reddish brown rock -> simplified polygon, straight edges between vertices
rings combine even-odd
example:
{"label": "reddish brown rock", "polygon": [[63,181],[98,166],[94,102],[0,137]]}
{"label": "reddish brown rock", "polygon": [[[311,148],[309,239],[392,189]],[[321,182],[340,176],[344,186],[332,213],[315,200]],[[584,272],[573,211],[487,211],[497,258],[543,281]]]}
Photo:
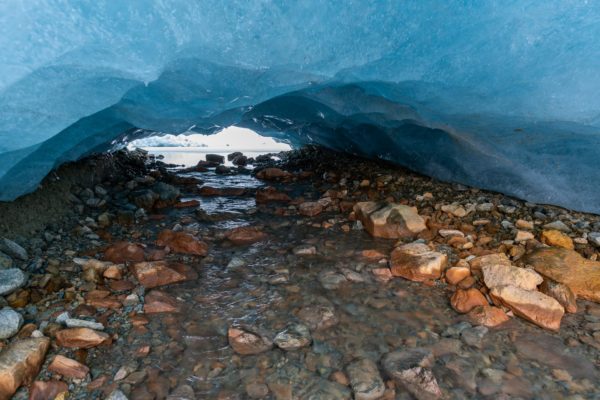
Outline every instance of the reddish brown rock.
{"label": "reddish brown rock", "polygon": [[9,399],[21,385],[26,385],[32,382],[32,381],[38,373],[50,344],[50,339],[45,337],[40,338],[33,338],[15,341],[10,344],[0,352],[0,399]]}
{"label": "reddish brown rock", "polygon": [[286,194],[278,191],[272,187],[265,187],[267,188],[258,189],[256,193],[256,202],[260,204],[262,203],[277,202],[288,202],[292,199]]}
{"label": "reddish brown rock", "polygon": [[50,380],[48,381],[35,381],[31,386],[29,390],[29,400],[44,400],[55,399],[59,394],[63,393],[68,392],[68,385],[64,382],[56,380]]}
{"label": "reddish brown rock", "polygon": [[137,244],[132,243],[128,242],[119,242],[114,244],[105,250],[104,255],[104,259],[113,263],[118,264],[129,262],[139,262],[144,261],[144,251],[143,247]]}
{"label": "reddish brown rock", "polygon": [[290,173],[286,171],[276,168],[265,168],[257,173],[256,176],[258,179],[275,181],[288,180],[294,176]]}
{"label": "reddish brown rock", "polygon": [[169,267],[165,261],[157,261],[155,262],[145,262],[134,264],[133,269],[134,273],[140,284],[146,288],[152,288],[188,280],[186,276]]}
{"label": "reddish brown rock", "polygon": [[368,249],[370,250],[363,250],[361,253],[362,256],[368,259],[377,261],[382,259],[386,257],[384,254],[378,251],[373,249]]}
{"label": "reddish brown rock", "polygon": [[545,294],[555,299],[564,307],[566,312],[571,313],[576,313],[577,311],[576,296],[567,285],[561,283],[555,282],[550,279],[546,278],[540,287],[540,291]]}
{"label": "reddish brown rock", "polygon": [[110,265],[104,270],[103,274],[104,278],[111,279],[121,279],[122,277],[122,271],[120,267],[116,265]]}
{"label": "reddish brown rock", "polygon": [[148,314],[161,313],[176,313],[180,312],[180,307],[178,301],[174,298],[166,293],[158,290],[154,290],[145,295],[144,313]]}
{"label": "reddish brown rock", "polygon": [[270,350],[274,344],[269,339],[254,330],[247,328],[239,328],[233,327],[228,329],[228,337],[229,343],[236,353],[243,355],[247,355],[258,354]]}
{"label": "reddish brown rock", "polygon": [[596,302],[600,302],[600,262],[586,259],[576,252],[571,250],[560,248],[539,248],[526,257],[526,262],[532,266],[537,272],[557,282],[562,283],[569,287],[577,297]]}
{"label": "reddish brown rock", "polygon": [[451,298],[451,305],[457,312],[462,313],[468,313],[473,309],[478,306],[488,306],[489,304],[487,300],[483,294],[478,290],[474,288],[469,289],[465,290],[460,289],[455,292]]}
{"label": "reddish brown rock", "polygon": [[366,202],[359,202],[354,207],[354,211],[356,216],[362,223],[365,228],[372,236],[393,239],[414,237],[419,233],[426,229],[425,221],[417,212],[415,208],[404,205],[390,203]]}
{"label": "reddish brown rock", "polygon": [[467,315],[470,321],[474,325],[483,325],[487,327],[495,327],[509,320],[510,319],[503,310],[497,307],[488,305],[481,305],[483,306],[478,306],[472,309]]}
{"label": "reddish brown rock", "polygon": [[184,232],[175,232],[171,230],[164,230],[159,234],[156,245],[169,247],[173,252],[187,254],[202,256],[206,256],[208,252],[208,245],[205,243]]}
{"label": "reddish brown rock", "polygon": [[265,239],[267,235],[259,229],[255,227],[245,226],[247,227],[240,227],[232,229],[225,233],[225,237],[235,245],[247,245],[261,241]]}
{"label": "reddish brown rock", "polygon": [[318,215],[323,212],[323,205],[318,202],[305,202],[301,204],[300,204],[298,208],[299,214],[303,215],[304,216],[312,217]]}
{"label": "reddish brown rock", "polygon": [[184,208],[198,207],[200,205],[199,201],[195,200],[190,200],[188,201],[183,201],[178,203],[174,205],[174,207],[179,209]]}
{"label": "reddish brown rock", "polygon": [[554,299],[540,292],[526,290],[513,286],[500,286],[492,289],[490,294],[495,304],[501,304],[511,309],[517,315],[543,328],[555,331],[559,329],[562,317],[564,313],[564,308]]}
{"label": "reddish brown rock", "polygon": [[508,265],[495,264],[489,264],[482,267],[483,278],[486,286],[491,289],[495,287],[508,285],[512,286],[519,287],[525,290],[534,290],[542,283],[543,279],[540,275],[533,270],[525,268],[521,268]]}
{"label": "reddish brown rock", "polygon": [[59,346],[70,348],[79,348],[86,349],[98,346],[102,344],[110,343],[110,336],[104,332],[100,332],[87,328],[71,328],[61,330],[56,333],[56,341]]}
{"label": "reddish brown rock", "polygon": [[447,257],[445,254],[433,251],[426,245],[422,243],[411,243],[397,247],[392,251],[390,259],[390,268],[392,275],[402,277],[414,281],[424,281],[439,278],[444,267],[447,261]]}
{"label": "reddish brown rock", "polygon": [[65,377],[70,378],[84,379],[89,372],[89,368],[85,365],[79,362],[61,355],[56,355],[48,367],[48,371]]}

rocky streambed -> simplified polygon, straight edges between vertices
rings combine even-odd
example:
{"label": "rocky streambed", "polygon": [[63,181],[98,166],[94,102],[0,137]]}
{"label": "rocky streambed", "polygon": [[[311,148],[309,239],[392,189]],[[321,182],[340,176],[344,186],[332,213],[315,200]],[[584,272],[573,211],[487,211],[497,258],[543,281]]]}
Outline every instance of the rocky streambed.
{"label": "rocky streambed", "polygon": [[[502,195],[439,182],[393,166],[313,148],[250,159],[233,153],[228,166],[215,154],[188,168],[166,165],[140,151],[115,154],[114,171],[86,181],[69,180],[52,207],[57,216],[41,229],[30,230],[41,223],[14,224],[28,215],[6,216],[0,249],[0,399],[368,399],[599,399],[598,366],[600,351],[600,232],[599,217],[520,201]],[[87,168],[94,158],[71,168]],[[58,191],[42,188],[35,196]],[[9,213],[11,206],[4,204],[1,212]]]}

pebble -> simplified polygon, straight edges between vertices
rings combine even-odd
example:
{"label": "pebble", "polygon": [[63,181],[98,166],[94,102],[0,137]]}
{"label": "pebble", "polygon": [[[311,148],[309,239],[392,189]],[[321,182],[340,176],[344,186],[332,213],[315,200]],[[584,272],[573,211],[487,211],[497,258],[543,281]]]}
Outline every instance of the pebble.
{"label": "pebble", "polygon": [[376,363],[369,359],[364,358],[353,362],[346,367],[346,371],[353,391],[355,400],[376,400],[381,398],[385,391],[385,386],[378,369]]}
{"label": "pebble", "polygon": [[69,318],[64,321],[65,325],[69,328],[87,328],[95,330],[104,330],[104,325],[98,322],[79,319],[78,319]]}
{"label": "pebble", "polygon": [[306,325],[300,324],[290,324],[287,329],[277,334],[273,341],[276,346],[284,350],[289,351],[296,350],[310,345],[312,340],[309,329]]}
{"label": "pebble", "polygon": [[1,251],[14,258],[21,259],[19,260],[26,261],[28,258],[28,254],[26,250],[21,246],[15,242],[5,238],[1,238],[0,241],[0,251]]}
{"label": "pebble", "polygon": [[481,349],[483,346],[483,340],[484,336],[488,333],[488,328],[484,326],[476,326],[476,327],[464,329],[461,333],[461,339],[465,344]]}
{"label": "pebble", "polygon": [[11,269],[0,270],[0,296],[9,294],[21,287],[26,283],[26,277],[24,272],[17,268],[9,268]]}
{"label": "pebble", "polygon": [[558,220],[544,225],[543,228],[549,230],[556,230],[561,231],[567,233],[571,232],[571,228],[567,226],[564,222]]}
{"label": "pebble", "polygon": [[24,320],[22,315],[12,309],[13,308],[6,307],[0,310],[0,339],[3,340],[8,339],[17,334],[19,330],[23,324]]}

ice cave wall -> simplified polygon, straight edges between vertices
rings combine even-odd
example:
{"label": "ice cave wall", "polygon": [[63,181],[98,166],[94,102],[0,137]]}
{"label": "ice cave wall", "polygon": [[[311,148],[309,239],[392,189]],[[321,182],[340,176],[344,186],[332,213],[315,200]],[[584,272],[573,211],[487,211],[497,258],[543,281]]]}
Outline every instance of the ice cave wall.
{"label": "ice cave wall", "polygon": [[9,200],[35,189],[42,177],[58,164],[113,147],[119,141],[131,139],[140,128],[176,133],[189,131],[211,133],[226,125],[237,124],[299,144],[316,143],[366,156],[384,158],[438,178],[496,190],[534,201],[600,213],[600,191],[595,187],[600,175],[596,166],[600,147],[600,34],[600,9],[594,2],[574,1],[347,1],[220,1],[132,0],[128,1],[6,0],[0,3],[0,200]]}

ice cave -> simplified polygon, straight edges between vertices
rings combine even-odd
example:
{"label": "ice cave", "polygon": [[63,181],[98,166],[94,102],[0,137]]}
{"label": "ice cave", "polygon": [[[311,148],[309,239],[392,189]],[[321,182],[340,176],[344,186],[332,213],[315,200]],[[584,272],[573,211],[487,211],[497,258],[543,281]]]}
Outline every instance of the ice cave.
{"label": "ice cave", "polygon": [[11,200],[35,189],[41,178],[60,163],[114,147],[145,132],[212,133],[230,125],[245,126],[295,145],[314,143],[354,154],[385,159],[439,179],[498,191],[535,202],[555,204],[586,211],[600,212],[597,159],[600,118],[600,43],[599,9],[594,2],[564,1],[503,2],[427,1],[296,2],[272,1],[99,1],[5,0],[0,5],[0,200]]}

